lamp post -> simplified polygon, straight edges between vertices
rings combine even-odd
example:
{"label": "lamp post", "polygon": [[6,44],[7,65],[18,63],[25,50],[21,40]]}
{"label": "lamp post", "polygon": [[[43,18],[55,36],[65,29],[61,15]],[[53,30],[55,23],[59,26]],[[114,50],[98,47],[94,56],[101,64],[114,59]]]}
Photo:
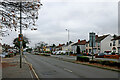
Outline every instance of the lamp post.
{"label": "lamp post", "polygon": [[[20,2],[20,34],[22,34],[22,25],[21,27],[22,21],[22,2]],[[22,41],[20,41],[20,68],[22,68]]]}
{"label": "lamp post", "polygon": [[69,38],[70,38],[69,34],[69,30],[67,28],[66,31],[68,31],[68,41],[69,43]]}
{"label": "lamp post", "polygon": [[[69,38],[70,38],[69,34],[69,30],[67,28],[66,31],[68,31],[68,45],[69,43]],[[69,54],[69,46],[67,50],[68,52],[68,56]]]}

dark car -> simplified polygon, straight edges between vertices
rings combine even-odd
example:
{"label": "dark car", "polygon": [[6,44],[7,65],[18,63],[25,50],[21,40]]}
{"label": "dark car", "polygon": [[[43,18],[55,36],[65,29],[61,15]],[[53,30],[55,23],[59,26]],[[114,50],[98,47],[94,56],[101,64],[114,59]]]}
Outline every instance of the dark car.
{"label": "dark car", "polygon": [[103,53],[99,53],[94,57],[99,58],[104,58],[104,55],[107,55]]}

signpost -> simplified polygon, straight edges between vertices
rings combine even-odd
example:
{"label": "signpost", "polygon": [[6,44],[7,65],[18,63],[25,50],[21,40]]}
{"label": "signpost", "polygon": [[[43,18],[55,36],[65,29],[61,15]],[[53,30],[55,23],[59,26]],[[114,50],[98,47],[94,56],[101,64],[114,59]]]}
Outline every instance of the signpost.
{"label": "signpost", "polygon": [[89,43],[90,47],[92,47],[92,59],[93,61],[93,56],[94,52],[93,49],[95,46],[95,33],[93,32],[91,33],[89,33],[90,42]]}

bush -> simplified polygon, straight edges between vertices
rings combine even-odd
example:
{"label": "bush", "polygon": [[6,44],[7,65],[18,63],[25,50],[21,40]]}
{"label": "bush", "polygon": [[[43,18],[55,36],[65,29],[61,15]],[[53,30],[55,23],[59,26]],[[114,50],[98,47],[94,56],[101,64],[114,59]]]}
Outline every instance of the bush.
{"label": "bush", "polygon": [[89,62],[89,58],[84,56],[77,56],[77,61],[88,62]]}
{"label": "bush", "polygon": [[120,63],[112,61],[104,61],[100,60],[96,61],[95,60],[92,60],[88,62],[91,63],[95,63],[103,65],[111,66],[115,66],[120,67]]}
{"label": "bush", "polygon": [[92,61],[89,61],[89,63],[96,63],[98,62],[94,60],[90,60]]}

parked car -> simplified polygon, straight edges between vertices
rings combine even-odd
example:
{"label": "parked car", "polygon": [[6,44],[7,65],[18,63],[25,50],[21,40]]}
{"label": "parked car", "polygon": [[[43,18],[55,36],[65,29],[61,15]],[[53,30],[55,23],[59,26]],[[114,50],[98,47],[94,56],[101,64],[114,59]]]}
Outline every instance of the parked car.
{"label": "parked car", "polygon": [[4,58],[5,58],[5,55],[4,54],[0,54],[1,57]]}
{"label": "parked car", "polygon": [[52,53],[54,56],[57,52],[58,51],[53,51]]}
{"label": "parked car", "polygon": [[4,53],[0,54],[1,57],[7,57],[8,55],[8,53],[6,52],[2,52]]}
{"label": "parked car", "polygon": [[97,58],[105,58],[103,57],[107,54],[103,53],[99,53],[94,57]]}
{"label": "parked car", "polygon": [[56,54],[56,55],[60,55],[61,53],[61,51],[57,51]]}
{"label": "parked car", "polygon": [[60,51],[61,54],[66,54],[66,51]]}

